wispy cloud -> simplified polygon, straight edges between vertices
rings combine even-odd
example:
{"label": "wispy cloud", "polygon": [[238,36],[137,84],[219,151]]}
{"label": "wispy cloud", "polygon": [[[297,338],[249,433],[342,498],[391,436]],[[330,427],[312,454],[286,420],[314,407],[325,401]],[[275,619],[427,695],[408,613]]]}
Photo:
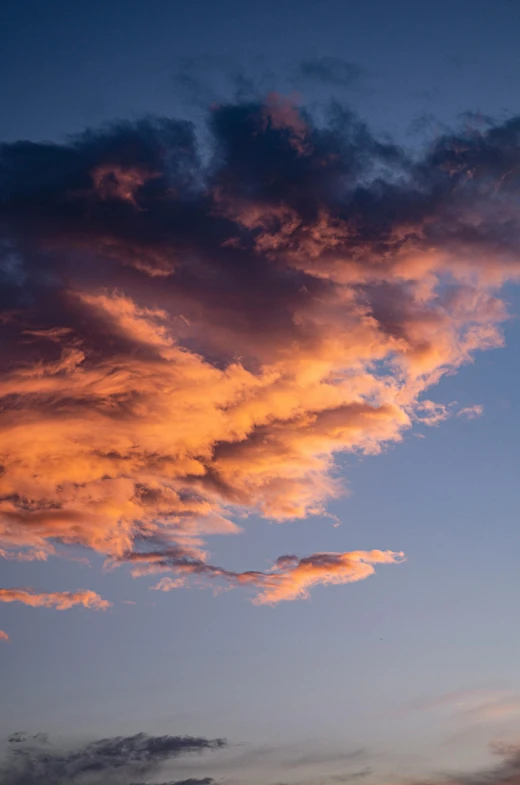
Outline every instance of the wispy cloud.
{"label": "wispy cloud", "polygon": [[465,407],[459,410],[458,416],[462,416],[468,419],[474,419],[482,416],[484,412],[484,406],[479,404],[475,404],[470,406]]}
{"label": "wispy cloud", "polygon": [[[170,570],[185,576],[193,576],[227,583],[228,587],[249,586],[258,590],[252,602],[258,605],[274,605],[281,601],[309,598],[311,588],[321,585],[354,583],[375,574],[375,564],[394,564],[404,562],[404,554],[387,551],[356,551],[344,553],[318,553],[300,558],[294,555],[287,555],[279,557],[270,571],[233,572],[219,568],[199,559],[189,559],[175,552],[130,554],[119,561],[128,561],[134,564],[133,574],[137,576]],[[173,579],[164,576],[152,589],[166,592],[186,585],[184,577]]]}
{"label": "wispy cloud", "polygon": [[149,588],[157,591],[168,592],[185,586],[185,581],[183,578],[179,578],[173,579],[169,577],[164,577],[159,580],[157,584]]}
{"label": "wispy cloud", "polygon": [[[87,782],[91,785],[137,785],[153,776],[154,780],[168,762],[189,754],[222,749],[226,746],[225,740],[186,736],[151,736],[141,732],[132,736],[104,738],[73,749],[62,749],[52,746],[45,734],[30,735],[19,732],[11,736],[7,759],[0,766],[2,785],[40,785],[45,782],[54,785],[74,785]],[[210,777],[199,779],[182,780],[174,785],[210,785],[213,781]]]}
{"label": "wispy cloud", "polygon": [[17,602],[34,607],[39,607],[54,608],[58,610],[67,610],[77,605],[96,610],[105,610],[109,608],[111,603],[101,598],[96,592],[89,590],[80,590],[73,592],[37,592],[31,589],[9,588],[11,589],[2,588],[0,591],[0,603],[8,603]]}
{"label": "wispy cloud", "polygon": [[447,714],[454,721],[465,726],[476,724],[497,722],[520,714],[520,694],[504,689],[462,689],[426,699],[418,699],[402,707],[397,713],[402,714],[419,711],[424,712],[442,712],[445,720]]}

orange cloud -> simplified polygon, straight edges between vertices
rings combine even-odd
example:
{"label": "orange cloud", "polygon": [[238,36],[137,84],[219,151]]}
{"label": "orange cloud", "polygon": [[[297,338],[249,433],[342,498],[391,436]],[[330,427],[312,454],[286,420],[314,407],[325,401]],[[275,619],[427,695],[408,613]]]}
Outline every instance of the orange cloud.
{"label": "orange cloud", "polygon": [[278,602],[309,598],[312,587],[320,585],[346,584],[362,580],[374,574],[376,564],[399,564],[405,560],[404,554],[390,551],[356,551],[341,553],[317,553],[301,558],[294,555],[281,556],[275,562],[271,570],[264,572],[259,571],[235,572],[223,569],[210,564],[206,561],[183,554],[178,548],[160,552],[127,554],[122,560],[132,564],[134,577],[166,571],[171,571],[181,576],[175,579],[163,577],[152,589],[166,592],[186,585],[186,579],[190,577],[223,583],[231,588],[246,586],[259,590],[252,602],[257,605],[274,605]]}
{"label": "orange cloud", "polygon": [[87,590],[79,590],[75,592],[59,592],[39,593],[29,589],[11,588],[13,589],[0,589],[0,602],[4,603],[19,602],[32,607],[38,607],[55,608],[58,610],[67,610],[76,605],[81,605],[86,608],[98,610],[105,610],[109,608],[111,603],[101,598],[98,594],[93,591]]}
{"label": "orange cloud", "polygon": [[1,630],[0,631],[0,640],[8,641],[9,640],[9,636],[5,631]]}
{"label": "orange cloud", "polygon": [[149,179],[153,178],[153,174],[144,170],[107,164],[96,167],[91,174],[93,185],[92,193],[100,199],[105,200],[116,199],[128,202],[137,207],[136,198],[136,193]]}
{"label": "orange cloud", "polygon": [[[265,104],[217,106],[210,117],[216,155],[209,168],[202,167],[193,130],[185,123],[166,120],[130,124],[80,138],[70,147],[5,146],[0,216],[13,261],[8,271],[9,305],[1,311],[5,347],[0,362],[0,556],[42,561],[75,545],[106,555],[108,564],[130,563],[135,575],[169,570],[174,560],[178,571],[259,588],[257,603],[306,596],[313,584],[345,583],[373,573],[375,561],[350,554],[320,554],[277,565],[271,573],[233,573],[210,565],[204,538],[241,533],[250,514],[281,522],[326,513],[327,503],[345,491],[334,465],[339,453],[376,455],[418,421],[434,426],[454,413],[453,407],[430,401],[427,392],[445,375],[472,361],[476,351],[502,346],[501,324],[509,317],[499,287],[520,275],[514,199],[516,136],[490,134],[488,145],[503,146],[503,171],[495,171],[474,140],[447,140],[413,164],[398,147],[374,139],[362,123],[345,113],[323,129],[293,103],[272,95]],[[466,407],[459,414],[477,416],[479,407]],[[394,168],[387,182],[375,173]]]}
{"label": "orange cloud", "polygon": [[310,589],[318,585],[343,584],[360,581],[375,573],[375,564],[394,564],[404,561],[404,554],[378,550],[366,552],[360,551],[341,553],[321,553],[300,559],[294,556],[281,557],[276,561],[273,573],[265,576],[265,582],[259,594],[253,599],[253,603],[259,605],[266,604],[273,605],[283,600],[308,599]]}

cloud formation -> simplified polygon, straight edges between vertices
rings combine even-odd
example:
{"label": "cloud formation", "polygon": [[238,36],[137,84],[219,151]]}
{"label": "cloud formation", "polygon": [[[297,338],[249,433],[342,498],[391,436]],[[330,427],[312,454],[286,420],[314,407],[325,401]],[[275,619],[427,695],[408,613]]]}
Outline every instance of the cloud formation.
{"label": "cloud formation", "polygon": [[[358,551],[342,553],[316,553],[303,558],[292,555],[285,555],[278,558],[269,572],[253,571],[239,573],[219,568],[199,559],[188,558],[176,551],[150,552],[143,554],[132,554],[123,559],[135,565],[132,571],[135,576],[151,574],[163,571],[173,571],[183,576],[193,576],[225,582],[229,587],[250,586],[258,590],[252,602],[258,605],[273,605],[281,601],[309,598],[310,588],[319,585],[342,584],[360,581],[375,573],[375,564],[395,564],[404,561],[404,554],[378,550],[368,552]],[[167,592],[186,585],[183,577],[172,579],[164,576],[152,589]]]}
{"label": "cloud formation", "polygon": [[462,416],[468,419],[475,419],[482,416],[484,412],[484,405],[476,404],[469,406],[465,407],[459,410],[458,416]]}
{"label": "cloud formation", "polygon": [[39,607],[54,608],[58,610],[67,610],[76,605],[80,605],[86,608],[101,610],[105,610],[109,608],[111,603],[101,598],[96,592],[89,590],[79,590],[75,592],[52,592],[40,593],[30,589],[13,588],[9,589],[4,588],[0,590],[0,603],[4,603],[19,602],[32,607]]}
{"label": "cloud formation", "polygon": [[410,711],[448,711],[452,719],[465,724],[473,724],[492,723],[520,713],[520,696],[514,692],[502,689],[463,689],[457,691],[446,693],[433,698],[416,700],[402,707],[397,713],[406,713]]}
{"label": "cloud formation", "polygon": [[520,781],[520,746],[516,744],[508,744],[501,742],[495,742],[490,745],[491,752],[502,759],[497,765],[473,771],[458,773],[431,778],[428,782],[437,785],[485,785],[518,785]]}
{"label": "cloud formation", "polygon": [[[226,746],[226,740],[186,736],[151,736],[141,733],[125,737],[121,736],[101,739],[73,749],[59,749],[50,744],[45,734],[32,736],[19,732],[10,737],[7,759],[0,766],[0,772],[3,785],[108,785],[146,785],[150,777],[157,778],[165,764],[183,755],[221,749]],[[210,778],[181,780],[170,785],[209,785],[214,781]]]}
{"label": "cloud formation", "polygon": [[343,493],[334,469],[336,455],[344,451],[375,455],[417,421],[435,425],[448,411],[425,398],[429,387],[473,358],[475,351],[502,345],[501,324],[508,316],[498,290],[520,274],[517,197],[520,174],[519,118],[484,131],[442,137],[417,161],[389,142],[379,140],[349,111],[333,105],[327,123],[318,124],[305,109],[273,94],[264,101],[215,106],[207,115],[212,144],[201,147],[191,124],[162,117],[88,131],[64,144],[17,142],[0,148],[1,310],[4,344],[0,365],[0,548],[12,558],[43,560],[57,553],[57,547],[82,546],[145,573],[159,567],[258,588],[257,603],[305,596],[315,583],[342,583],[373,571],[372,557],[332,554],[279,558],[268,573],[230,573],[209,563],[205,535],[235,534],[250,513],[279,522],[324,513],[327,502]]}
{"label": "cloud formation", "polygon": [[5,631],[1,630],[0,631],[0,640],[8,641],[9,640],[9,636]]}

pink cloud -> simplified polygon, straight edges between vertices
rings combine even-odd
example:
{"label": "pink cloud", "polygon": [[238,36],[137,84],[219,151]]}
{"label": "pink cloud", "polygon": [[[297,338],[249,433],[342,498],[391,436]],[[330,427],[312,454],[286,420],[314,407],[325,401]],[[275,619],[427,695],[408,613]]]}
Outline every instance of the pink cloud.
{"label": "pink cloud", "polygon": [[484,412],[484,406],[478,404],[473,405],[462,408],[458,411],[457,415],[465,417],[471,420],[482,416]]}
{"label": "pink cloud", "polygon": [[75,592],[36,592],[31,589],[26,589],[14,588],[8,589],[4,588],[0,590],[0,603],[4,603],[19,602],[32,607],[39,607],[54,608],[58,610],[67,610],[77,605],[96,610],[105,610],[109,608],[111,603],[101,598],[96,592],[88,590],[79,590]]}
{"label": "pink cloud", "polygon": [[150,588],[157,591],[168,592],[175,589],[180,588],[185,586],[185,582],[183,578],[171,579],[173,578],[165,577],[160,579],[158,583]]}

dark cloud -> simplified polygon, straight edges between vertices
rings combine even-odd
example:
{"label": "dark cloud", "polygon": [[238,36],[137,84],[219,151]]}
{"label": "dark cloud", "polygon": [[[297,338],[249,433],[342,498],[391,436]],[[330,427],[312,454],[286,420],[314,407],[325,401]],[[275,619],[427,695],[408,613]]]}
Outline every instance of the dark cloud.
{"label": "dark cloud", "polygon": [[298,74],[300,78],[316,81],[324,84],[333,86],[350,87],[359,83],[365,74],[364,69],[357,64],[350,62],[338,57],[328,56],[319,57],[305,60],[300,63]]}
{"label": "dark cloud", "polygon": [[502,345],[501,324],[508,316],[499,287],[520,275],[520,230],[517,205],[520,181],[520,118],[489,127],[442,134],[416,160],[386,138],[379,138],[351,111],[333,103],[325,121],[319,123],[307,109],[273,93],[264,99],[214,105],[207,115],[208,139],[204,156],[193,125],[181,119],[151,118],[90,130],[61,144],[18,142],[0,147],[0,311],[4,344],[0,360],[0,429],[4,444],[0,482],[0,554],[4,557],[43,560],[57,553],[56,544],[89,547],[118,563],[195,577],[221,577],[230,584],[259,589],[289,587],[283,598],[305,596],[314,583],[342,583],[372,573],[371,558],[381,562],[381,551],[282,557],[265,569],[236,573],[211,565],[203,544],[205,535],[239,533],[232,516],[253,513],[279,521],[325,513],[327,500],[343,492],[333,466],[336,453],[347,451],[375,454],[417,420],[434,424],[449,411],[425,399],[428,389],[484,349]]}
{"label": "dark cloud", "polygon": [[[164,764],[182,755],[220,749],[226,746],[225,740],[185,736],[151,736],[141,733],[126,737],[104,738],[81,747],[67,750],[60,750],[48,744],[47,738],[42,734],[31,736],[21,733],[15,733],[9,738],[10,746],[6,760],[0,765],[1,785],[113,785],[146,784],[150,777],[156,778]],[[211,785],[212,779],[207,777],[202,779],[188,779],[170,785]]]}
{"label": "dark cloud", "polygon": [[[191,778],[183,780],[178,780],[167,783],[153,783],[153,785],[212,785],[216,781],[212,778],[208,777],[198,779],[196,778]],[[131,783],[131,785],[148,785],[145,783]]]}
{"label": "dark cloud", "polygon": [[19,731],[14,733],[8,737],[8,743],[13,744],[24,743],[29,741],[33,741],[37,742],[41,744],[46,744],[48,741],[48,734],[43,733],[39,733],[32,735],[28,734],[23,731]]}

